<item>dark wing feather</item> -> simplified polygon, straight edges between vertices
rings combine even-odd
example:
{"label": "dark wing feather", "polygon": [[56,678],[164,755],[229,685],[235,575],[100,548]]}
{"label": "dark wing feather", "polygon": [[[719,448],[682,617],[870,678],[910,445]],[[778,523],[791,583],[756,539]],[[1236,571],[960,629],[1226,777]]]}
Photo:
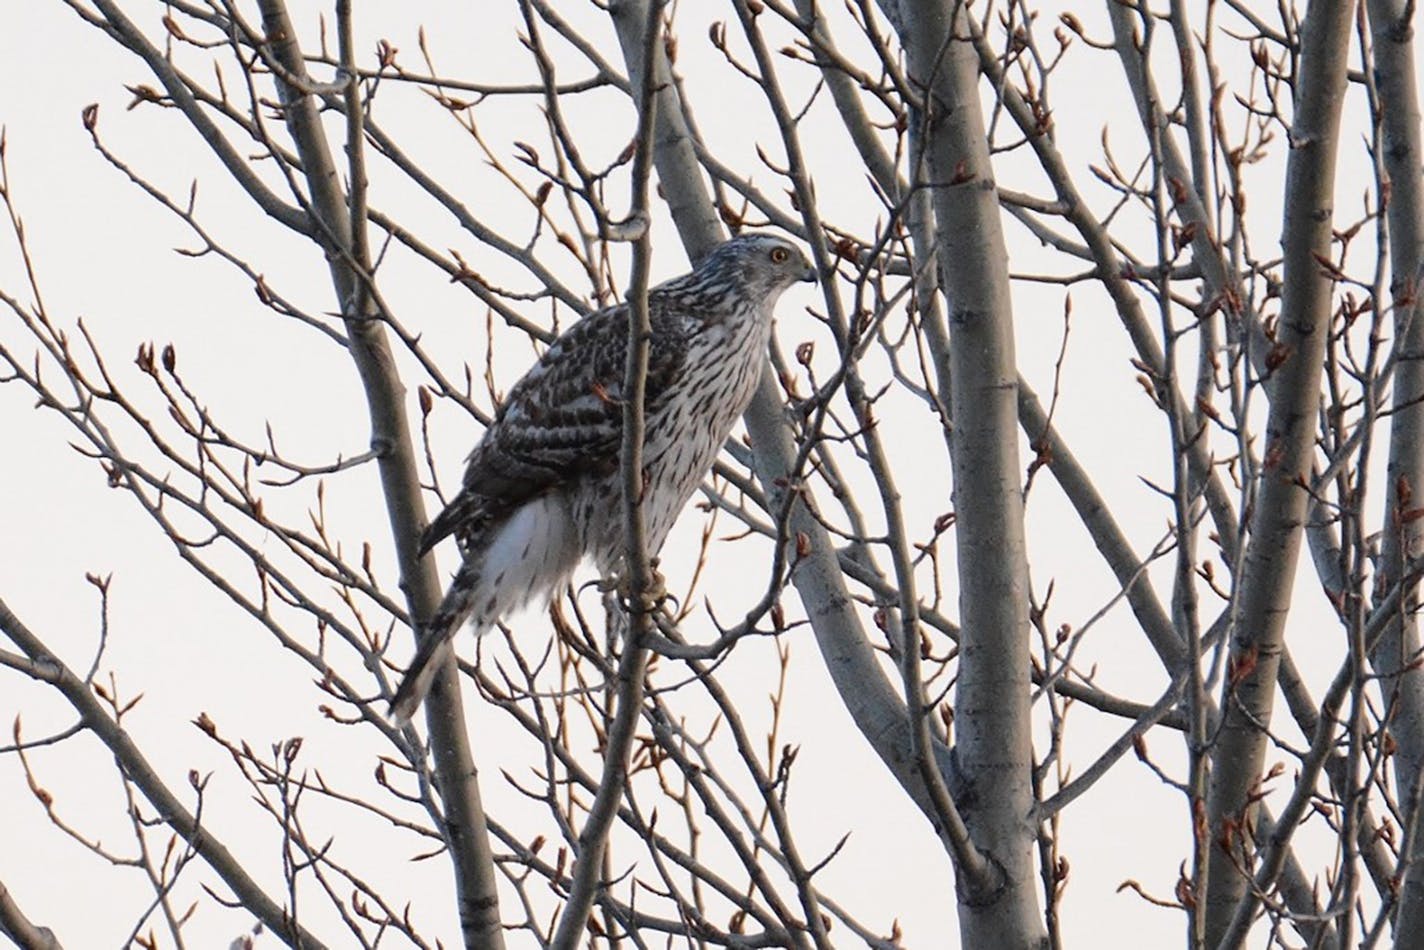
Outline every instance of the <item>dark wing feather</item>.
{"label": "dark wing feather", "polygon": [[[622,305],[586,316],[554,341],[538,362],[513,386],[490,428],[470,456],[459,495],[432,522],[420,538],[422,554],[453,532],[467,549],[488,522],[537,495],[585,474],[605,474],[615,466],[621,441],[627,333],[627,307]],[[649,411],[657,407],[681,369],[689,330],[686,322],[650,298],[652,328],[645,404]]]}

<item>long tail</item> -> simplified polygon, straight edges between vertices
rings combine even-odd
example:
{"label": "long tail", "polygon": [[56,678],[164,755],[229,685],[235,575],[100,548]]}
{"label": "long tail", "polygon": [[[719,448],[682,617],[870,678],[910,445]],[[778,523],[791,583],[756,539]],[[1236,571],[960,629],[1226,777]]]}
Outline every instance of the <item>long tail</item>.
{"label": "long tail", "polygon": [[400,726],[406,725],[428,693],[435,678],[450,654],[450,641],[472,612],[474,595],[480,579],[481,567],[472,560],[467,560],[461,566],[431,620],[421,626],[421,632],[415,656],[404,674],[391,703],[389,715]]}

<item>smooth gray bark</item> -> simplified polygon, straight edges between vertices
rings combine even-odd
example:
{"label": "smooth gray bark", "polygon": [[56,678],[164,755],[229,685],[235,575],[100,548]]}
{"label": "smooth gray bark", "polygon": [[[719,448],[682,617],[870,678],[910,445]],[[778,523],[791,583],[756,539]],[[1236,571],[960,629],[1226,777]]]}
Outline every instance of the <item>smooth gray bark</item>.
{"label": "smooth gray bark", "polygon": [[1251,530],[1244,554],[1231,632],[1230,656],[1222,699],[1223,720],[1212,758],[1212,773],[1208,796],[1208,835],[1211,843],[1207,873],[1206,945],[1218,946],[1247,890],[1248,879],[1240,869],[1250,866],[1253,843],[1250,827],[1256,809],[1251,797],[1262,775],[1288,613],[1309,495],[1317,408],[1332,302],[1332,282],[1317,261],[1330,259],[1336,158],[1353,3],[1318,0],[1310,5],[1303,29],[1302,63],[1285,189],[1287,203],[1283,225],[1284,281],[1267,435]]}
{"label": "smooth gray bark", "polygon": [[884,5],[907,53],[909,81],[923,98],[911,123],[923,164],[912,172],[915,183],[930,185],[939,263],[948,303],[952,461],[962,636],[955,713],[955,746],[973,804],[966,814],[974,844],[996,865],[1002,877],[993,893],[967,891],[961,875],[959,914],[964,946],[1027,947],[1048,943],[1036,888],[1030,719],[1029,591],[1017,433],[1017,378],[1007,258],[978,87],[978,61],[962,6],[939,0],[908,0]]}
{"label": "smooth gray bark", "polygon": [[47,927],[35,925],[24,914],[15,902],[4,884],[0,882],[0,932],[9,937],[22,950],[61,950],[61,945],[55,934]]}
{"label": "smooth gray bark", "polygon": [[[1379,590],[1387,590],[1403,576],[1406,562],[1424,549],[1424,519],[1407,519],[1406,513],[1424,504],[1424,320],[1419,319],[1420,266],[1424,261],[1424,186],[1421,176],[1421,140],[1412,7],[1401,0],[1368,0],[1367,9],[1373,47],[1375,83],[1379,95],[1383,157],[1390,187],[1387,212],[1398,361],[1395,365]],[[1416,664],[1421,648],[1417,617],[1418,595],[1412,590],[1371,655],[1383,700],[1392,715],[1390,730],[1398,745],[1393,767],[1401,802],[1418,802],[1420,777],[1424,770],[1424,672]],[[1424,844],[1417,833],[1400,891],[1395,930],[1397,947],[1424,948]]]}

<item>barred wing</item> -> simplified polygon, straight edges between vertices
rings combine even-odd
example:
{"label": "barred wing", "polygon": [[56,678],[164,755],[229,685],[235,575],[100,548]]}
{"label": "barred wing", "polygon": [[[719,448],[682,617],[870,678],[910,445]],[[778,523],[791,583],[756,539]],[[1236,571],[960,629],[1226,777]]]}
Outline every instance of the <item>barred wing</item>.
{"label": "barred wing", "polygon": [[[421,539],[421,554],[454,532],[464,547],[470,547],[488,523],[540,494],[584,477],[610,474],[617,466],[621,441],[627,333],[627,307],[622,305],[586,316],[554,341],[535,366],[513,386],[493,423],[470,456],[460,493],[426,530]],[[686,350],[685,323],[655,304],[646,393],[646,408],[656,409],[679,374]]]}

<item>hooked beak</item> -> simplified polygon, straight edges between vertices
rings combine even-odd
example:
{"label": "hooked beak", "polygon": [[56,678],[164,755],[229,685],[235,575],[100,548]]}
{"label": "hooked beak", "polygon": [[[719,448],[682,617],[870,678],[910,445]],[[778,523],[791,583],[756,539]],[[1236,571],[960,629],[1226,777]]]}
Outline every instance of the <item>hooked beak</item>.
{"label": "hooked beak", "polygon": [[797,280],[804,282],[814,283],[818,281],[819,274],[814,266],[808,266]]}

